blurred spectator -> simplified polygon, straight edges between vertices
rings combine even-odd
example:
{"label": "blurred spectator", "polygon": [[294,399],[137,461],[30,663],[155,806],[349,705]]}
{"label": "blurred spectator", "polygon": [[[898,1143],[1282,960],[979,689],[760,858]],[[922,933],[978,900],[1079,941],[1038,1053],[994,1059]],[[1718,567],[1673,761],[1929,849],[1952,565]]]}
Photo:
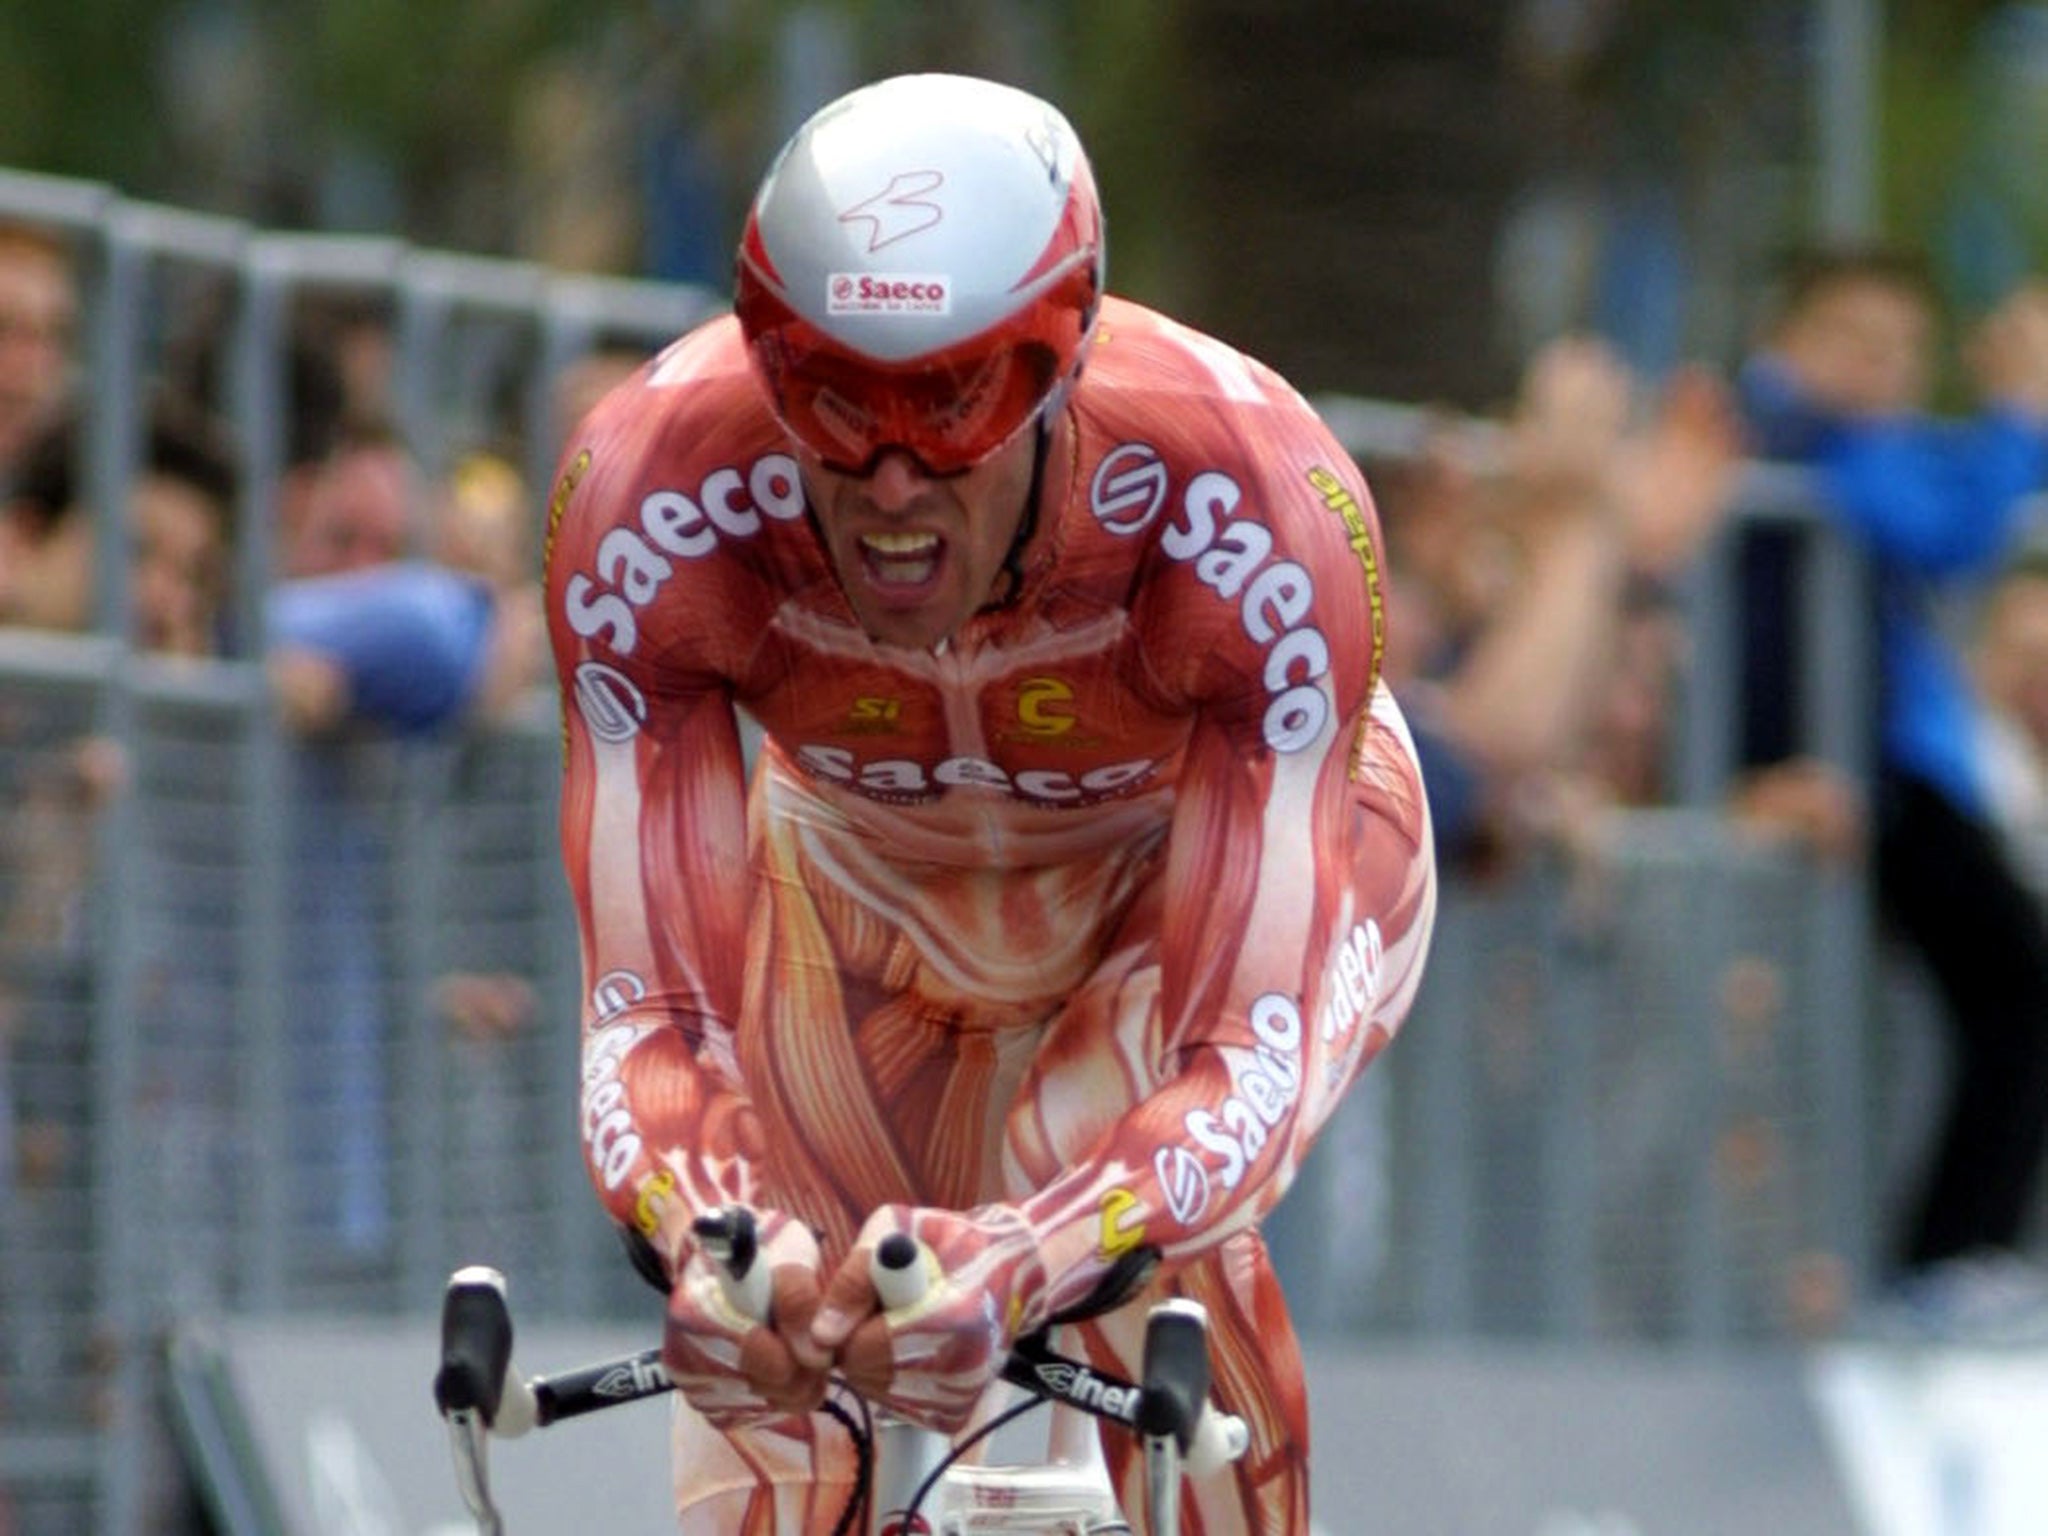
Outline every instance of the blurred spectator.
{"label": "blurred spectator", "polygon": [[481,719],[503,718],[547,688],[551,678],[536,548],[528,530],[534,525],[534,501],[524,480],[504,457],[478,450],[460,457],[440,489],[434,511],[431,554],[442,566],[480,578],[491,594],[492,612],[483,673],[477,685],[470,713]]}
{"label": "blurred spectator", "polygon": [[[130,573],[128,603],[135,646],[155,653],[193,657],[214,654],[222,618],[236,493],[236,465],[215,423],[159,397],[146,424],[142,456],[129,491]],[[109,741],[88,737],[42,752],[11,807],[4,831],[15,886],[0,925],[0,938],[9,950],[55,951],[73,944],[93,845],[92,822],[126,774],[118,752]],[[92,617],[95,516],[76,483],[77,424],[62,417],[48,424],[26,452],[12,492],[0,507],[0,567],[12,577],[0,591],[0,624],[76,633],[88,630]]]}
{"label": "blurred spectator", "polygon": [[[154,654],[198,657],[216,654],[225,606],[237,487],[237,464],[217,423],[168,397],[157,397],[150,407],[128,501],[129,573],[127,600],[133,645]],[[112,742],[88,737],[43,754],[15,800],[6,828],[15,885],[0,932],[9,948],[62,949],[74,936],[93,844],[92,822],[127,772]],[[0,625],[78,633],[91,628],[97,518],[77,482],[78,423],[62,416],[48,423],[24,454],[12,491],[0,506],[0,567],[10,578],[0,589]]]}
{"label": "blurred spectator", "polygon": [[1416,731],[1443,857],[1471,869],[1534,835],[1554,834],[1591,788],[1596,801],[1655,799],[1660,792],[1664,698],[1676,653],[1661,593],[1725,509],[1737,464],[1735,424],[1722,391],[1704,373],[1681,372],[1639,421],[1639,381],[1604,344],[1575,336],[1545,347],[1530,362],[1511,418],[1494,452],[1471,426],[1443,425],[1418,460],[1375,477],[1392,545],[1406,577],[1390,596],[1389,678]]}
{"label": "blurred spectator", "polygon": [[[152,403],[129,496],[130,561],[128,603],[133,643],[141,650],[190,656],[212,655],[219,647],[227,597],[237,472],[223,429],[209,417],[187,408],[171,396],[158,396]],[[0,514],[0,623],[73,632],[89,630],[93,620],[97,519],[83,496],[77,473],[81,449],[78,421],[60,416],[28,445]]]}
{"label": "blurred spectator", "polygon": [[305,493],[280,528],[280,575],[286,580],[339,574],[398,561],[408,550],[414,514],[420,498],[419,472],[409,451],[396,435],[379,427],[349,430],[317,457],[303,464]]}
{"label": "blurred spectator", "polygon": [[[2048,931],[1993,823],[1984,761],[1985,717],[1963,658],[1947,638],[1944,604],[1970,601],[2006,558],[2027,499],[2048,469],[2048,289],[2023,287],[1974,329],[1965,352],[1983,407],[1967,421],[1929,415],[1941,317],[1919,265],[1888,252],[1823,254],[1797,271],[1766,343],[1742,366],[1738,389],[1757,454],[1810,464],[1823,508],[1872,561],[1879,648],[1878,782],[1867,790],[1875,821],[1876,890],[1886,917],[1932,974],[1956,1058],[1951,1087],[1923,1185],[1914,1193],[1896,1256],[1898,1317],[1945,1330],[2048,1329],[2048,1284],[2018,1260],[2048,1140]],[[1765,797],[1787,772],[1852,795],[1860,789],[1797,757],[1791,547],[1783,536],[1755,536],[1747,543],[1744,761],[1758,770],[1749,795]]]}
{"label": "blurred spectator", "polygon": [[[389,1228],[386,1117],[389,1011],[377,918],[383,830],[357,776],[375,738],[431,732],[465,717],[491,685],[499,613],[518,605],[524,504],[502,481],[466,479],[440,530],[446,552],[478,568],[474,572],[404,557],[425,495],[409,455],[389,433],[354,434],[307,472],[295,520],[281,531],[284,575],[268,595],[269,669],[277,713],[299,742],[292,756],[293,967],[322,1000],[294,1041],[301,1206],[345,1263],[377,1255]],[[207,421],[182,412],[166,397],[153,407],[131,495],[129,609],[137,648],[194,657],[220,652],[235,494],[234,467]],[[60,748],[29,778],[4,830],[11,877],[5,937],[12,947],[56,947],[78,932],[99,814],[125,773],[112,744],[90,739]],[[76,431],[60,420],[36,442],[0,518],[10,573],[0,610],[14,623],[82,633],[93,621],[95,515],[78,494]],[[458,978],[448,1011],[461,1027],[490,1032],[519,1015],[520,997],[501,977]]]}
{"label": "blurred spectator", "polygon": [[15,463],[4,505],[0,505],[0,623],[37,629],[82,632],[92,624],[94,595],[92,549],[95,532],[90,508],[80,508],[76,460],[80,450],[75,429],[69,422],[46,428],[25,444]]}
{"label": "blurred spectator", "polygon": [[488,1043],[510,1039],[532,1026],[540,1012],[540,1000],[526,977],[510,971],[450,971],[437,978],[432,992],[436,1009],[457,1036],[473,1042]]}
{"label": "blurred spectator", "polygon": [[355,724],[407,730],[435,729],[454,721],[470,706],[484,675],[493,607],[492,588],[477,576],[407,556],[426,492],[416,465],[402,443],[386,432],[353,434],[310,473],[302,505],[280,530],[282,579],[270,595],[268,664],[282,717],[294,730],[313,736]]}
{"label": "blurred spectator", "polygon": [[268,596],[266,661],[280,718],[299,740],[293,763],[293,972],[320,1003],[293,1035],[294,1154],[316,1262],[327,1273],[349,1276],[386,1258],[391,1222],[389,1127],[391,1016],[377,917],[385,832],[361,786],[362,752],[388,736],[428,734],[456,721],[470,705],[485,673],[493,600],[485,581],[408,555],[426,490],[404,444],[387,432],[357,430],[306,471],[302,497],[279,529],[282,577]]}
{"label": "blurred spectator", "polygon": [[[396,324],[390,303],[381,297],[341,293],[326,295],[324,301],[312,303],[312,313],[300,321],[309,345],[320,349],[331,359],[339,389],[338,425],[344,430],[373,431],[376,424],[397,419],[398,405],[394,393],[397,355]],[[311,302],[302,294],[301,304]]]}
{"label": "blurred spectator", "polygon": [[532,510],[526,485],[516,469],[502,456],[481,449],[460,455],[439,490],[431,526],[432,554],[441,564],[479,576],[494,590],[508,590],[535,578],[537,571],[525,528]]}
{"label": "blurred spectator", "polygon": [[[87,1020],[98,982],[87,909],[102,814],[130,777],[123,754],[111,739],[77,733],[89,720],[75,696],[24,689],[7,700],[9,795],[0,825],[0,1141],[0,1360],[26,1378],[62,1378],[54,1321],[68,1313],[77,1275],[55,1265],[88,1184],[86,1127],[78,1119],[94,1061]],[[150,403],[127,496],[128,616],[136,650],[191,659],[213,653],[221,629],[238,472],[218,424],[167,396]],[[219,1079],[190,1071],[227,1028],[229,1016],[192,983],[195,968],[219,963],[210,949],[196,954],[136,934],[135,982],[152,1029],[131,1115],[159,1156],[125,1173],[161,1225],[144,1234],[166,1297],[193,1280],[197,1202],[224,1199],[237,1163],[219,1110]],[[78,484],[79,423],[50,416],[21,454],[0,518],[0,544],[6,551],[0,615],[9,626],[80,632],[91,626],[98,513]]]}
{"label": "blurred spectator", "polygon": [[67,391],[77,302],[71,253],[61,237],[38,226],[0,220],[0,485],[5,485],[24,451],[56,411]]}
{"label": "blurred spectator", "polygon": [[2024,879],[2048,913],[2048,549],[2027,551],[2006,568],[1986,600],[1973,651],[1974,672],[1987,706],[1989,738],[1984,746],[1988,800],[1994,820],[2009,841]]}

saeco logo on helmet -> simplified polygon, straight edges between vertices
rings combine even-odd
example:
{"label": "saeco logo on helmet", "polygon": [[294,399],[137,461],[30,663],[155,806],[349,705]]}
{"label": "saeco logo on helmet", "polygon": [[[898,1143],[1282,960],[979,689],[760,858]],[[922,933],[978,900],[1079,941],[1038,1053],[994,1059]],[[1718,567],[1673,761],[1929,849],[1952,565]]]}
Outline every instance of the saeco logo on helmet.
{"label": "saeco logo on helmet", "polygon": [[951,311],[952,282],[950,276],[929,274],[861,274],[841,272],[827,275],[827,313],[832,315],[897,314],[946,315]]}

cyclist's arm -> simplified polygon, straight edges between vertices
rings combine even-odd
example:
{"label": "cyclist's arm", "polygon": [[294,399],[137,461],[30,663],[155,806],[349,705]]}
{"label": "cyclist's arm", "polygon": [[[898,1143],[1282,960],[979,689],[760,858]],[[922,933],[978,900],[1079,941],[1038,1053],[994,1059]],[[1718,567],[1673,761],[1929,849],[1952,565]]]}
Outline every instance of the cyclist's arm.
{"label": "cyclist's arm", "polygon": [[1085,1298],[1127,1241],[1138,1239],[1160,1251],[1168,1266],[1195,1257],[1258,1220],[1283,1194],[1322,1123],[1351,1081],[1398,1027],[1419,982],[1434,910],[1435,876],[1419,773],[1399,710],[1383,687],[1309,753],[1247,753],[1240,735],[1215,727],[1199,731],[1182,781],[1166,877],[1157,1088],[1118,1117],[1087,1157],[1020,1205],[1038,1241],[1049,1284],[1042,1311],[1057,1312]]}
{"label": "cyclist's arm", "polygon": [[[647,1236],[671,1268],[694,1215],[728,1201],[752,1201],[756,1126],[731,1059],[731,1028],[741,988],[745,888],[744,763],[733,706],[725,682],[607,583],[608,479],[600,469],[573,499],[558,489],[549,563],[549,623],[562,700],[565,758],[560,820],[564,865],[577,914],[582,967],[580,1124],[586,1165],[598,1194],[615,1219]],[[716,603],[683,601],[679,610],[715,625]]]}

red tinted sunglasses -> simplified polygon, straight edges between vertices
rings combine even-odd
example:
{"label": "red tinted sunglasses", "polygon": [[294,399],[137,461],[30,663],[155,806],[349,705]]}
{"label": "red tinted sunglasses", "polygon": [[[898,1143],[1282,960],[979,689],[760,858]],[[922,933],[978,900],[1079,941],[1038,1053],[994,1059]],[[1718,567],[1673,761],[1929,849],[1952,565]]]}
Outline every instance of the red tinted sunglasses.
{"label": "red tinted sunglasses", "polygon": [[966,472],[1001,449],[1035,418],[1052,390],[1053,353],[1041,344],[1027,342],[1000,347],[961,362],[891,370],[818,351],[794,364],[785,355],[763,357],[783,423],[806,449],[832,472],[859,476],[871,473],[884,452],[900,449],[912,454],[929,474],[942,477]]}

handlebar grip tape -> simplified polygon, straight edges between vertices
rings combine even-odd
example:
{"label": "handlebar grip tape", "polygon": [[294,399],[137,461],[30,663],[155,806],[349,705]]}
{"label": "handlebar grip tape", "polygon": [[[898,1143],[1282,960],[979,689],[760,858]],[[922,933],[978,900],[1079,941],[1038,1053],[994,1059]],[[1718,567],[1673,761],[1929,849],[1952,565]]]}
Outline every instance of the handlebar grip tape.
{"label": "handlebar grip tape", "polygon": [[443,1416],[462,1410],[478,1410],[488,1425],[498,1418],[513,1342],[513,1330],[502,1277],[485,1268],[465,1269],[452,1278],[445,1293],[442,1312],[442,1360],[434,1380],[434,1398]]}
{"label": "handlebar grip tape", "polygon": [[1143,1357],[1142,1391],[1136,1416],[1137,1426],[1143,1435],[1173,1437],[1183,1455],[1189,1450],[1207,1400],[1210,1380],[1206,1314],[1199,1304],[1179,1298],[1155,1309],[1148,1318]]}

